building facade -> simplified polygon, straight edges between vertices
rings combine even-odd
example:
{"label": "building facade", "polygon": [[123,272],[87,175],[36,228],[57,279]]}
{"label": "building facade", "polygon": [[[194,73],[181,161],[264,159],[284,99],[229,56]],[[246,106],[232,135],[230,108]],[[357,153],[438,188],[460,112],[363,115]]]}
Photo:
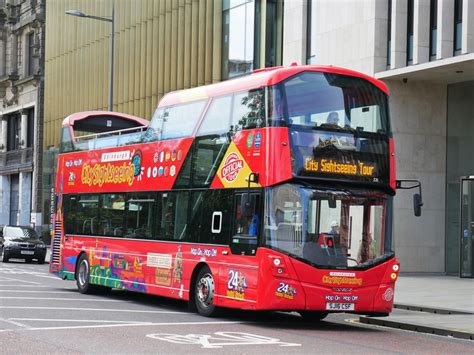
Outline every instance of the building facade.
{"label": "building facade", "polygon": [[0,174],[0,224],[29,225],[37,227],[41,225],[42,215],[41,201],[42,169],[43,72],[44,64],[44,35],[45,15],[44,0],[0,0]]}
{"label": "building facade", "polygon": [[[474,2],[467,0],[371,0],[359,1],[296,0],[285,2],[283,62],[285,66],[292,62],[338,65],[363,72],[383,80],[389,86],[392,124],[396,148],[397,175],[401,179],[419,179],[422,183],[424,204],[422,217],[413,217],[412,191],[399,191],[395,201],[395,249],[404,271],[459,274],[460,266],[469,262],[472,271],[472,223],[467,227],[461,227],[461,202],[460,177],[474,174],[473,144],[474,132]],[[471,243],[460,245],[463,238]]]}
{"label": "building facade", "polygon": [[[248,73],[254,69],[281,64],[283,0],[114,0],[88,1],[48,0],[46,12],[47,22],[46,31],[44,156],[43,211],[49,211],[51,189],[54,183],[54,161],[60,139],[59,135],[63,119],[74,112],[89,110],[107,110],[109,77],[108,78],[111,23],[65,15],[66,10],[79,10],[89,15],[106,17],[111,15],[113,5],[115,13],[114,88],[113,110],[150,119],[162,96],[171,91],[209,84]],[[42,221],[45,230],[50,223],[46,212]]]}
{"label": "building facade", "polygon": [[[63,118],[76,111],[107,109],[108,65],[110,27],[107,23],[64,15],[66,10],[76,9],[91,15],[109,16],[115,3],[115,35],[114,110],[149,118],[161,97],[167,92],[207,84],[245,74],[255,69],[294,62],[336,65],[364,72],[385,81],[391,91],[390,104],[393,131],[397,150],[396,156],[398,179],[421,179],[424,199],[423,215],[419,218],[413,216],[412,191],[399,191],[395,200],[395,249],[404,271],[458,274],[464,259],[461,242],[466,234],[471,241],[473,225],[466,229],[461,227],[461,203],[465,198],[460,191],[460,176],[474,175],[473,145],[474,25],[474,3],[470,0],[360,0],[344,1],[322,0],[122,0],[92,1],[49,0],[47,6],[45,87],[45,116],[43,210],[48,211],[50,190],[54,180],[54,157],[59,141],[59,131]],[[474,263],[474,245],[469,252]],[[43,221],[46,227],[48,221],[45,213]]]}

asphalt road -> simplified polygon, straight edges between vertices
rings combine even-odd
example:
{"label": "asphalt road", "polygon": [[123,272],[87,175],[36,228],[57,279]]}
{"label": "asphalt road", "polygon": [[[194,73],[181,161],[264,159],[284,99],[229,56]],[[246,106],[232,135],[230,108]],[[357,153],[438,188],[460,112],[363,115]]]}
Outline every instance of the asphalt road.
{"label": "asphalt road", "polygon": [[48,265],[26,264],[22,262],[0,263],[0,354],[37,353],[112,353],[116,354],[159,353],[167,354],[212,353],[240,354],[245,353],[372,353],[472,353],[473,345],[471,341],[359,324],[357,316],[346,314],[330,315],[325,321],[315,324],[304,322],[298,315],[275,312],[260,313],[235,311],[225,312],[220,318],[205,318],[188,311],[186,303],[157,297],[116,290],[107,295],[82,295],[76,290],[75,283],[61,280],[48,273]]}

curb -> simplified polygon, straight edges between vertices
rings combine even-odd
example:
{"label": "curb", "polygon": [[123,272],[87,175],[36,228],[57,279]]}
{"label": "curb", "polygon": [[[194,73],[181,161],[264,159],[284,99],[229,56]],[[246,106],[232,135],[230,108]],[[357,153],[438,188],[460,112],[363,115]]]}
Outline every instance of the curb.
{"label": "curb", "polygon": [[418,305],[398,304],[394,304],[393,308],[420,312],[425,312],[437,314],[452,315],[473,315],[474,313],[474,312],[465,311],[461,311],[452,309],[444,308],[429,307]]}
{"label": "curb", "polygon": [[474,333],[453,330],[421,325],[405,323],[397,321],[375,318],[360,316],[359,321],[364,324],[375,325],[393,328],[419,332],[438,335],[445,336],[449,336],[466,340],[474,340]]}

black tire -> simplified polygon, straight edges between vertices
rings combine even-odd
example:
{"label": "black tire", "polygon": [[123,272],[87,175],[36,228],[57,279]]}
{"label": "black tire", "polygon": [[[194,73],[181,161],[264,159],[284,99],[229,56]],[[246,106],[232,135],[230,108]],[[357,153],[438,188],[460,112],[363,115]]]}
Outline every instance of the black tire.
{"label": "black tire", "polygon": [[3,263],[4,262],[8,262],[9,260],[8,254],[4,251],[4,247],[2,247],[0,251],[0,257]]}
{"label": "black tire", "polygon": [[327,317],[328,313],[327,312],[313,311],[299,311],[298,313],[300,314],[305,321],[316,322],[318,322],[322,320]]}
{"label": "black tire", "polygon": [[81,254],[77,264],[76,275],[76,281],[77,287],[80,293],[87,294],[97,293],[97,286],[90,284],[90,270],[89,261],[86,254]]}
{"label": "black tire", "polygon": [[208,266],[204,266],[198,273],[194,285],[194,296],[195,306],[197,311],[200,315],[208,317],[215,316],[217,313],[217,308],[214,304],[215,284],[212,274]]}
{"label": "black tire", "polygon": [[38,260],[38,264],[44,264],[45,262],[45,257],[40,257]]}

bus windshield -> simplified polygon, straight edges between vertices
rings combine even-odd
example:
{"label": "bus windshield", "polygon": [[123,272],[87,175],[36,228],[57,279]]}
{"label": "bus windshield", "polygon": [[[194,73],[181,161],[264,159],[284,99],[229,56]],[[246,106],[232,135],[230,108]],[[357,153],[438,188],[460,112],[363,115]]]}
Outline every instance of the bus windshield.
{"label": "bus windshield", "polygon": [[387,111],[387,98],[385,94],[369,82],[361,78],[331,73],[305,71],[286,80],[279,84],[272,87],[269,91],[269,106],[268,113],[270,125],[319,129],[366,132],[388,134],[390,129]]}
{"label": "bus windshield", "polygon": [[291,184],[284,184],[268,190],[266,194],[265,215],[265,245],[271,248],[283,251],[308,263],[325,268],[346,268],[363,269],[393,256],[391,245],[391,235],[392,197],[382,193],[355,189],[349,190],[317,189]]}

